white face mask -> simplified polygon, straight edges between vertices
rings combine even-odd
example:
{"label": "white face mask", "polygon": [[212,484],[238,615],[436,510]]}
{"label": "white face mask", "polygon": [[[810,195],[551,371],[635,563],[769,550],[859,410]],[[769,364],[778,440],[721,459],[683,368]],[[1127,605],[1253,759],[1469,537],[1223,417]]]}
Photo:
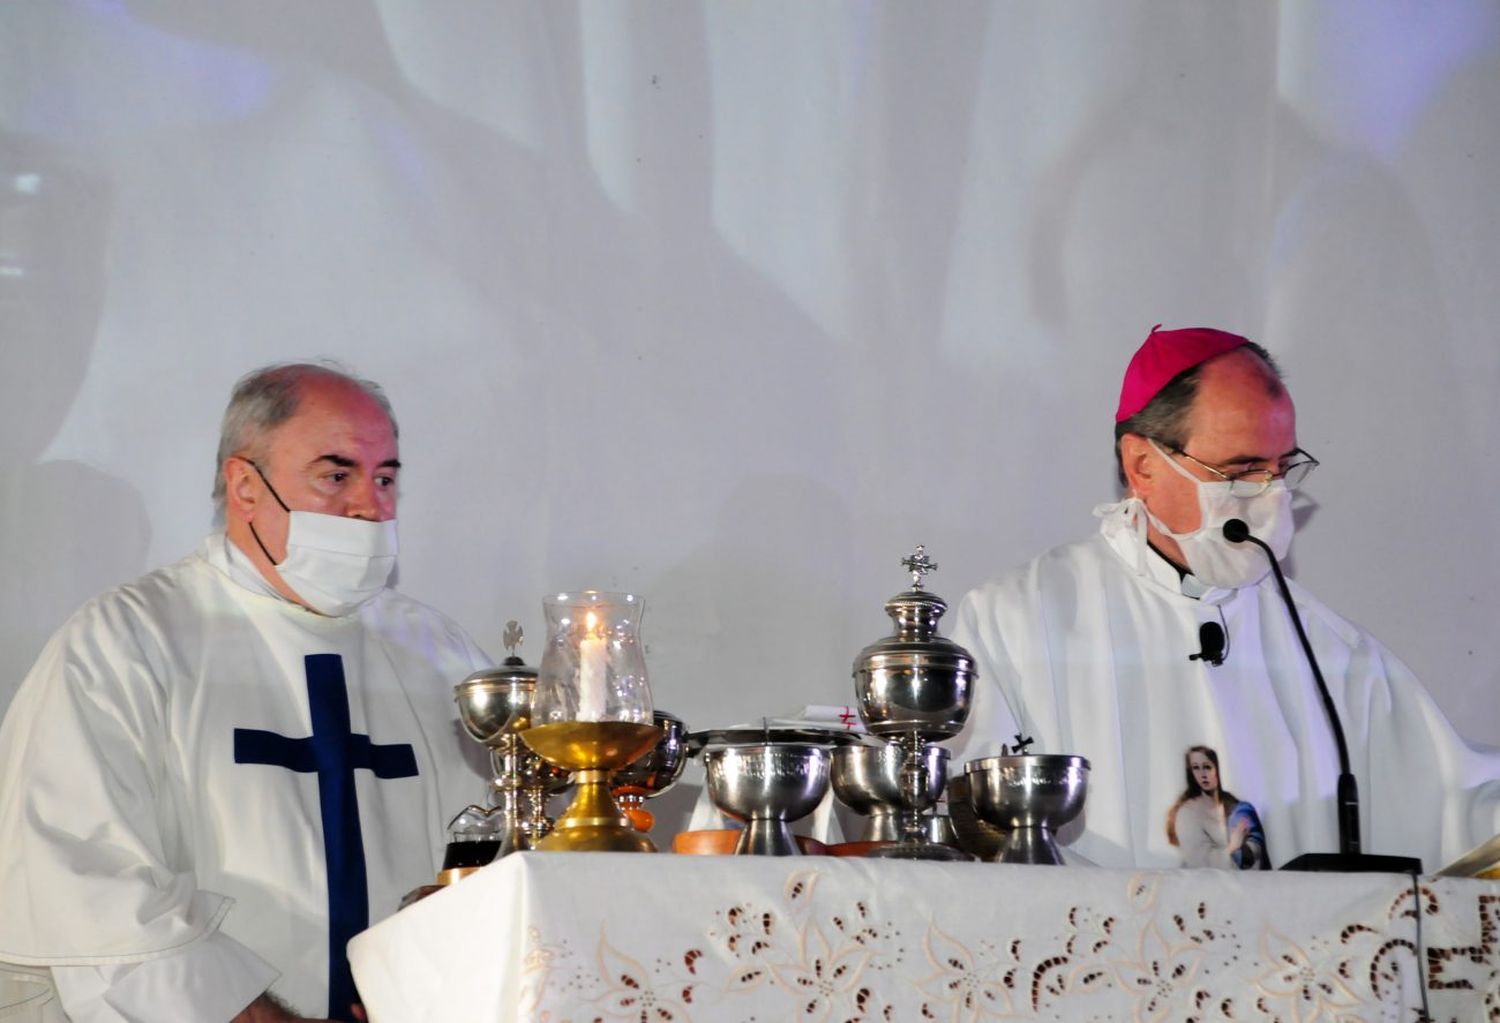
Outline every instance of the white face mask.
{"label": "white face mask", "polygon": [[291,511],[286,557],[276,568],[284,581],[310,608],[330,617],[346,616],[374,598],[386,585],[395,565],[398,551],[396,520],[372,521],[305,511]]}
{"label": "white face mask", "polygon": [[396,520],[375,521],[289,509],[261,472],[269,491],[290,517],[285,558],[277,565],[250,523],[252,534],[285,583],[313,610],[330,617],[346,616],[371,600],[385,587],[399,554]]}
{"label": "white face mask", "polygon": [[1193,576],[1210,586],[1235,589],[1256,583],[1271,570],[1264,551],[1249,542],[1234,544],[1224,538],[1222,528],[1228,520],[1238,518],[1245,522],[1251,535],[1265,542],[1280,560],[1286,556],[1293,535],[1294,523],[1291,508],[1291,493],[1281,480],[1272,481],[1264,492],[1251,497],[1240,497],[1230,494],[1230,481],[1203,481],[1193,476],[1152,439],[1151,445],[1173,469],[1196,484],[1201,523],[1197,531],[1174,533],[1145,508],[1148,519],[1157,530],[1177,543]]}

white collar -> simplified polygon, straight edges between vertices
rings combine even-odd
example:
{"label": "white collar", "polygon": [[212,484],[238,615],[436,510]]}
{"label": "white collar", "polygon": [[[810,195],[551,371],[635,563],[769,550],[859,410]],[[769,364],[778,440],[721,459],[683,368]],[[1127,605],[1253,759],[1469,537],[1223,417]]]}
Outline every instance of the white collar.
{"label": "white collar", "polygon": [[1180,573],[1176,567],[1151,547],[1147,541],[1145,505],[1138,497],[1129,496],[1121,501],[1097,505],[1092,513],[1101,520],[1100,532],[1113,550],[1137,576],[1173,593],[1211,605],[1223,603],[1234,596],[1235,590],[1209,586],[1190,573]]}
{"label": "white collar", "polygon": [[205,541],[204,552],[206,559],[239,586],[256,594],[272,597],[286,604],[301,607],[295,602],[290,600],[274,588],[245,553],[227,536],[227,532],[222,531],[212,535]]}

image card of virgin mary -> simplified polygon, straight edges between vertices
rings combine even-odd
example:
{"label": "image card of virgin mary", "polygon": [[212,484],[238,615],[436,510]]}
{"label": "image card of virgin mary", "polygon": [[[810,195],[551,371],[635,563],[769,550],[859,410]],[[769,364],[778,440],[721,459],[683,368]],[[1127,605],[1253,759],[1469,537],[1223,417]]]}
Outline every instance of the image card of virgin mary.
{"label": "image card of virgin mary", "polygon": [[1166,833],[1169,843],[1179,850],[1183,866],[1228,869],[1269,869],[1266,838],[1258,813],[1252,804],[1241,800],[1223,788],[1218,754],[1212,747],[1196,745],[1187,749],[1184,755],[1185,787],[1166,815]]}

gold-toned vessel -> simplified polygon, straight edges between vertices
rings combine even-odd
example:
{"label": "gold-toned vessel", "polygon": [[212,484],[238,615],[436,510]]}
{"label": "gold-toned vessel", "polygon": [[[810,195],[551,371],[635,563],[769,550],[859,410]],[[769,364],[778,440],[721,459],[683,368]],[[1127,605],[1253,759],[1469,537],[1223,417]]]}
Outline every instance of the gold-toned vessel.
{"label": "gold-toned vessel", "polygon": [[648,836],[636,830],[610,794],[609,775],[644,756],[663,738],[663,730],[655,725],[624,721],[572,721],[537,725],[519,734],[528,747],[549,764],[570,772],[578,791],[567,811],[555,821],[553,831],[534,846],[540,851],[609,851],[656,852],[656,848]]}

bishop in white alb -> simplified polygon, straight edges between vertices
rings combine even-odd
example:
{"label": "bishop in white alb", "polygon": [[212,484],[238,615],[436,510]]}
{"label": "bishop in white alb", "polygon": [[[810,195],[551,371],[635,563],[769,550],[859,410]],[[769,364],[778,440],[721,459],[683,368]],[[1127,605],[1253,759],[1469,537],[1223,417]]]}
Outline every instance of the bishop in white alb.
{"label": "bishop in white alb", "polygon": [[[1034,738],[1033,752],[1082,754],[1091,764],[1084,820],[1065,851],[1102,866],[1181,866],[1184,849],[1167,841],[1166,814],[1184,793],[1184,752],[1193,746],[1217,750],[1220,785],[1259,810],[1271,862],[1277,866],[1303,852],[1336,852],[1338,844],[1334,797],[1339,765],[1327,718],[1292,624],[1271,576],[1233,590],[1204,587],[1139,542],[1128,502],[1104,510],[1100,535],[1056,548],[966,595],[956,611],[951,637],[973,653],[980,676],[970,722],[957,743],[954,763],[996,753],[1018,733]],[[1431,871],[1500,831],[1500,754],[1475,750],[1460,738],[1409,669],[1370,637],[1292,582],[1292,592],[1345,728],[1354,773],[1360,786],[1363,848],[1372,853],[1416,856]],[[1204,622],[1220,623],[1229,641],[1222,665],[1189,657],[1200,651],[1199,630]]]}

